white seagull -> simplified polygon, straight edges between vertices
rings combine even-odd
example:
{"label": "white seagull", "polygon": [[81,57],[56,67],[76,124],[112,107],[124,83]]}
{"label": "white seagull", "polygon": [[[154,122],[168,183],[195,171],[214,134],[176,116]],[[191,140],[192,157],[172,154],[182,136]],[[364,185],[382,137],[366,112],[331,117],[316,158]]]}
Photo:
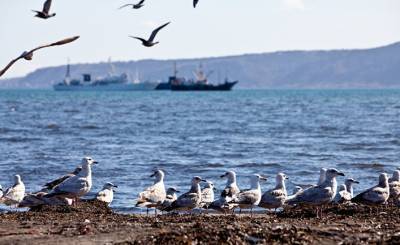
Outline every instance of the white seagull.
{"label": "white seagull", "polygon": [[259,204],[259,206],[267,209],[275,209],[282,207],[284,204],[288,195],[287,194],[286,186],[285,185],[285,180],[289,178],[283,173],[278,173],[276,177],[276,184],[275,188],[272,189],[267,191],[262,195],[261,200]]}
{"label": "white seagull", "polygon": [[236,173],[233,171],[227,171],[227,172],[219,177],[223,178],[227,178],[227,182],[225,187],[221,194],[220,198],[216,200],[212,203],[210,204],[209,208],[222,212],[225,212],[234,208],[236,206],[233,204],[228,203],[241,192],[236,182]]}
{"label": "white seagull", "polygon": [[208,209],[210,205],[210,204],[214,202],[214,192],[215,188],[214,184],[210,181],[207,181],[205,186],[202,191],[202,195],[200,207]]}
{"label": "white seagull", "polygon": [[381,173],[379,176],[379,184],[361,193],[354,197],[351,201],[357,203],[361,203],[369,205],[375,205],[386,204],[387,200],[389,199],[390,193],[390,189],[388,181],[388,177],[386,173]]}
{"label": "white seagull", "polygon": [[255,174],[250,177],[250,189],[240,191],[240,193],[236,195],[232,201],[230,201],[240,207],[240,213],[242,209],[250,209],[250,210],[252,214],[252,209],[260,203],[261,199],[261,193],[260,180],[266,181],[268,179],[258,174]]}
{"label": "white seagull", "polygon": [[13,206],[18,206],[18,205],[23,199],[25,195],[25,186],[21,179],[20,175],[15,175],[14,178],[14,185],[6,190],[3,194],[3,195],[0,199],[0,203],[2,203],[8,206],[15,205]]}
{"label": "white seagull", "polygon": [[306,189],[298,194],[292,199],[287,201],[288,205],[298,205],[298,204],[302,205],[317,206],[316,212],[317,210],[317,217],[319,217],[318,211],[320,211],[322,217],[322,209],[323,205],[327,204],[333,201],[336,195],[337,191],[337,185],[336,178],[338,175],[343,176],[345,175],[332,167],[326,171],[326,176],[324,181],[322,184]]}
{"label": "white seagull", "polygon": [[80,197],[85,195],[90,192],[92,185],[92,173],[91,166],[98,163],[90,157],[83,157],[81,165],[82,165],[82,169],[78,174],[67,179],[58,185],[48,194],[43,197],[49,198],[52,197],[61,197],[75,199],[76,202]]}
{"label": "white seagull", "polygon": [[353,184],[359,184],[359,182],[351,178],[349,178],[345,180],[345,183],[339,186],[337,193],[334,200],[335,203],[343,203],[350,202],[353,197]]}
{"label": "white seagull", "polygon": [[166,197],[166,192],[164,183],[164,179],[165,173],[161,170],[157,170],[149,177],[155,177],[155,180],[153,184],[144,191],[140,193],[139,194],[137,201],[136,207],[146,207],[148,213],[148,208],[154,208],[162,204],[164,201]]}
{"label": "white seagull", "polygon": [[109,183],[104,184],[103,189],[97,193],[96,198],[98,200],[102,202],[106,202],[109,206],[113,200],[114,192],[114,188],[118,188],[118,186],[111,183],[111,182],[107,182]]}
{"label": "white seagull", "polygon": [[172,203],[170,207],[166,209],[167,211],[178,210],[190,210],[195,208],[199,208],[200,206],[202,195],[200,186],[200,182],[206,182],[206,180],[203,180],[200,176],[196,176],[192,178],[191,183],[191,189],[187,192],[178,197],[177,200]]}

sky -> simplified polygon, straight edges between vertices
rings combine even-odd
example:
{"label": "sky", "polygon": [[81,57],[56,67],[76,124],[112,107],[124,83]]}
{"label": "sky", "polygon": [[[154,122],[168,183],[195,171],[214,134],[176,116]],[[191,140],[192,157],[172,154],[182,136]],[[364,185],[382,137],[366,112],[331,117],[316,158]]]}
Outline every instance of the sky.
{"label": "sky", "polygon": [[[71,44],[37,52],[31,62],[21,60],[7,72],[3,78],[19,77],[42,67],[64,65],[68,58],[74,63],[91,63],[105,61],[110,58],[114,61],[124,61],[146,59],[167,59],[209,57],[292,50],[338,49],[367,48],[381,46],[400,41],[400,0],[200,0],[197,9],[192,9],[192,0],[146,0],[144,7],[138,10],[128,9],[117,10],[121,5],[132,2],[128,0],[53,0],[51,12],[57,12],[57,17],[46,20],[35,18],[32,10],[40,10],[45,0],[0,0],[0,61],[0,67],[4,66],[12,59],[18,56],[25,50],[71,36],[80,35],[80,39]],[[159,44],[152,48],[142,47],[138,41],[127,37],[131,35],[148,37],[154,28],[171,20],[171,24],[161,31],[158,36]]]}

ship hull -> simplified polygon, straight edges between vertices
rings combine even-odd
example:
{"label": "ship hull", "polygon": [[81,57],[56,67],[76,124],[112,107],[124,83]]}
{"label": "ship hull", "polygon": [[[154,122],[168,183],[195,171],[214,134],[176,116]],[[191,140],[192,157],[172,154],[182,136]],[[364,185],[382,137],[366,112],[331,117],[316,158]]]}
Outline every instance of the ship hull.
{"label": "ship hull", "polygon": [[171,90],[174,91],[228,91],[232,90],[233,86],[235,86],[238,82],[239,81],[236,81],[232,82],[226,82],[222,84],[217,85],[207,84],[179,84],[177,85],[171,84]]}
{"label": "ship hull", "polygon": [[139,83],[137,84],[116,84],[94,85],[70,85],[58,84],[53,86],[54,91],[140,91],[153,90],[157,87],[158,83]]}

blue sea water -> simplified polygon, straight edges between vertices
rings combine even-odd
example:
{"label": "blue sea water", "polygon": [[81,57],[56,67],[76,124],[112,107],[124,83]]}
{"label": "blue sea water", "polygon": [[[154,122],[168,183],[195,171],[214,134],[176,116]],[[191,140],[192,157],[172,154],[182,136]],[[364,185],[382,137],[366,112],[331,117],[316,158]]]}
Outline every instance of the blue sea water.
{"label": "blue sea water", "polygon": [[[400,90],[235,90],[231,92],[112,92],[72,92],[0,90],[0,183],[5,187],[11,185],[13,174],[21,174],[29,192],[38,190],[44,183],[71,171],[79,164],[83,156],[90,155],[101,163],[93,168],[94,185],[92,191],[97,192],[104,183],[110,181],[119,186],[112,208],[125,212],[137,211],[133,205],[138,193],[153,182],[150,175],[153,168],[163,168],[166,172],[166,186],[174,186],[183,191],[188,190],[191,177],[197,175],[212,181],[221,189],[226,182],[218,177],[227,170],[236,170],[240,187],[247,188],[249,174],[260,173],[270,178],[261,188],[265,190],[274,186],[276,172],[285,172],[290,178],[288,185],[289,191],[296,184],[316,183],[320,167],[335,167],[361,182],[356,188],[356,192],[377,182],[378,173],[385,171],[391,173],[400,164]],[[344,178],[340,177],[337,181],[343,182]]]}

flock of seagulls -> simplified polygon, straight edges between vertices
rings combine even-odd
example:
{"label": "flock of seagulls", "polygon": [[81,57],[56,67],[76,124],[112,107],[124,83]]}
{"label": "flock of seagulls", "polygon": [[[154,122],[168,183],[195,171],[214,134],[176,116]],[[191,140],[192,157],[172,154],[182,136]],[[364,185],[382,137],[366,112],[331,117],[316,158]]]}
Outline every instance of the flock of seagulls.
{"label": "flock of seagulls", "polygon": [[[238,188],[236,173],[232,171],[228,171],[219,177],[227,179],[226,184],[219,197],[215,198],[216,189],[212,181],[195,176],[191,179],[190,190],[178,196],[179,190],[173,187],[166,188],[164,183],[165,172],[159,169],[154,171],[150,177],[154,179],[154,183],[138,194],[136,207],[146,208],[148,214],[150,207],[163,212],[180,211],[189,211],[195,209],[211,209],[224,213],[233,212],[238,208],[240,214],[242,209],[250,210],[251,215],[253,209],[257,207],[276,210],[280,208],[302,207],[306,206],[315,208],[318,217],[322,216],[324,207],[331,203],[345,204],[358,203],[369,205],[380,205],[388,203],[391,198],[395,204],[400,205],[400,170],[395,170],[390,180],[385,172],[380,174],[378,184],[354,196],[353,191],[353,186],[360,183],[352,178],[346,178],[343,185],[337,186],[337,177],[345,174],[333,168],[326,169],[322,167],[317,183],[303,187],[297,186],[292,195],[288,195],[285,183],[289,178],[283,173],[277,173],[275,181],[275,187],[262,193],[260,183],[268,180],[264,176],[257,174],[250,176],[250,189],[242,189]],[[74,171],[45,184],[40,191],[32,193],[25,193],[25,186],[18,174],[14,176],[14,185],[4,191],[0,185],[0,203],[15,207],[26,207],[30,208],[42,205],[75,205],[83,197],[89,193],[92,187],[92,166],[98,162],[90,157],[85,157]],[[95,198],[110,205],[113,200],[114,190],[117,186],[108,181],[97,194]],[[200,186],[204,183],[203,188]]]}
{"label": "flock of seagulls", "polygon": [[[67,38],[58,42],[47,45],[40,46],[30,51],[24,51],[21,55],[14,59],[10,61],[8,65],[0,71],[0,77],[5,74],[5,73],[14,63],[20,59],[31,60],[33,56],[33,52],[40,49],[54,46],[63,45],[77,40],[80,36],[74,36],[76,37]],[[171,23],[169,22],[155,29],[147,40],[143,38],[134,36],[129,36],[129,37],[140,40],[143,46],[148,47],[152,47],[160,42],[154,41],[158,32],[165,27]],[[50,13],[51,6],[52,4],[52,0],[46,0],[41,11],[35,10],[31,10],[37,14],[33,17],[44,19],[48,19],[56,16],[56,13]],[[139,9],[143,7],[145,0],[141,0],[137,3],[132,3],[123,5],[119,9],[131,6],[133,10],[134,9]],[[193,6],[195,9],[197,5],[200,0],[193,0]]]}

